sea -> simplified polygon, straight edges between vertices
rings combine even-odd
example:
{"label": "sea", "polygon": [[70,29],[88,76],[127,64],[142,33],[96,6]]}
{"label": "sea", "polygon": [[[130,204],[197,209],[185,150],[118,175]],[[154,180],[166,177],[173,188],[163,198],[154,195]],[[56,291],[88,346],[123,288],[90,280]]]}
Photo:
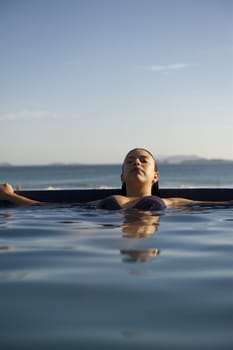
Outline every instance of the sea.
{"label": "sea", "polygon": [[[139,350],[155,349],[164,350],[231,350],[233,346],[233,206],[211,206],[176,209],[155,212],[127,211],[109,211],[71,204],[55,205],[48,204],[22,207],[0,207],[0,346],[2,350],[14,349],[21,350],[77,350],[108,349]],[[19,186],[26,189],[120,188],[121,165],[54,165],[50,166],[0,166],[0,183],[11,183],[15,188]],[[160,164],[160,187],[233,188],[233,163],[229,162],[199,164]]]}
{"label": "sea", "polygon": [[[117,164],[115,165],[55,165],[33,166],[0,166],[0,183],[10,183],[15,187],[20,186],[24,189],[61,189],[116,188],[121,186],[120,176],[121,172],[121,165]],[[201,163],[189,162],[182,164],[170,164],[162,163],[159,165],[160,179],[160,187],[173,187],[177,188],[196,187],[220,187],[233,188],[233,161],[207,162]]]}

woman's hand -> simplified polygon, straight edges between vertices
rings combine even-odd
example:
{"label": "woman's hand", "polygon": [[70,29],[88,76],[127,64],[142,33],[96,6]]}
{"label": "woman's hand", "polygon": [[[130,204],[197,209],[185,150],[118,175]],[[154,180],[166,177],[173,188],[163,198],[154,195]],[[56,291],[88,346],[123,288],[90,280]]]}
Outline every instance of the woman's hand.
{"label": "woman's hand", "polygon": [[10,184],[6,183],[7,184],[0,184],[0,199],[3,200],[7,200],[9,196],[10,196],[15,193],[14,192],[13,188]]}
{"label": "woman's hand", "polygon": [[5,183],[7,184],[0,184],[0,200],[4,200],[16,205],[29,205],[38,204],[39,202],[23,196],[19,195],[14,192],[13,187],[9,184]]}

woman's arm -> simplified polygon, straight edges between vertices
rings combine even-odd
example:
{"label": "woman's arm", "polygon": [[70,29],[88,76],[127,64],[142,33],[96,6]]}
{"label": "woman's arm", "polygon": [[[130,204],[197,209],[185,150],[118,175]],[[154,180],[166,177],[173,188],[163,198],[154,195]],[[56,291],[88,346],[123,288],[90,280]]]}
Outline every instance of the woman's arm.
{"label": "woman's arm", "polygon": [[221,201],[199,201],[182,198],[176,197],[172,198],[164,198],[162,199],[167,207],[170,208],[174,207],[175,208],[185,207],[190,206],[196,206],[194,205],[201,206],[208,206],[229,205],[233,205],[233,200]]}
{"label": "woman's arm", "polygon": [[178,198],[174,197],[176,198],[162,198],[167,208],[173,208],[183,207],[185,206],[194,204],[195,202],[192,200],[187,199],[183,198]]}
{"label": "woman's arm", "polygon": [[15,193],[14,192],[13,187],[9,184],[0,184],[0,201],[2,200],[7,201],[13,204],[20,205],[31,205],[40,203],[40,202],[30,199],[26,197],[21,196]]}

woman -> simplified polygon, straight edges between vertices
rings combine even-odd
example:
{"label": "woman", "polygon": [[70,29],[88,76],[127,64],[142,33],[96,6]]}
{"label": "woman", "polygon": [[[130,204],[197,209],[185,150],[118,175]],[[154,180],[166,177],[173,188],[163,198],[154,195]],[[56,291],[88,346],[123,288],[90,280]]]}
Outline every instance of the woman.
{"label": "woman", "polygon": [[[141,148],[135,148],[129,152],[126,156],[122,166],[122,172],[121,176],[122,186],[122,195],[114,195],[101,200],[89,203],[89,204],[96,205],[97,208],[102,209],[114,210],[134,208],[140,210],[162,210],[169,207],[178,207],[190,204],[203,204],[201,203],[209,204],[205,202],[194,201],[182,198],[160,198],[159,193],[159,185],[158,187],[159,174],[156,161],[152,154],[148,150]],[[26,205],[39,204],[40,202],[21,196],[15,193],[11,185],[7,184],[0,185],[0,200],[6,200],[14,204],[21,205]],[[208,203],[211,204],[217,204],[215,203]]]}
{"label": "woman", "polygon": [[193,201],[182,198],[176,198],[162,199],[159,195],[159,185],[158,187],[159,174],[156,161],[152,154],[147,150],[141,148],[137,148],[130,151],[126,156],[122,166],[122,172],[121,176],[122,186],[122,195],[117,195],[108,197],[100,201],[94,202],[92,203],[97,205],[97,208],[106,209],[126,209],[133,208],[141,210],[160,210],[169,207],[191,203],[193,203]]}

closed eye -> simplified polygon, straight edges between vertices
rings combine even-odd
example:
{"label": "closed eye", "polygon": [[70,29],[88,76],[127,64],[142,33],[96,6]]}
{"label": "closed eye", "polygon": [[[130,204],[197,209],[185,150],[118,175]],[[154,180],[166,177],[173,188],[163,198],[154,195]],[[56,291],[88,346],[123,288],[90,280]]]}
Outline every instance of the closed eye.
{"label": "closed eye", "polygon": [[[139,159],[141,163],[147,163],[149,162],[149,158],[145,156],[140,156]],[[126,160],[126,164],[131,164],[135,162],[136,158],[134,157],[130,157]]]}
{"label": "closed eye", "polygon": [[148,162],[148,158],[146,157],[141,157],[140,160],[141,162],[146,163]]}

